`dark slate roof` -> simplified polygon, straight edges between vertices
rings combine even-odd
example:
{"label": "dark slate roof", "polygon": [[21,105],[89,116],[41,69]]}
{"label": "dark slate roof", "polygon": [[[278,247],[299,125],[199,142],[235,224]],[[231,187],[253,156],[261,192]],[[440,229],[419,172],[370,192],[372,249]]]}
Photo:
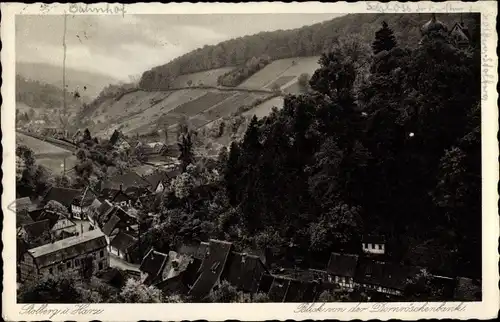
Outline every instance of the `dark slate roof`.
{"label": "dark slate roof", "polygon": [[72,258],[81,254],[92,252],[106,247],[107,243],[104,234],[98,230],[91,230],[80,235],[64,239],[35,248],[31,249],[28,251],[34,258],[39,268],[62,262],[67,259]]}
{"label": "dark slate roof", "polygon": [[74,199],[78,196],[82,194],[82,190],[58,187],[51,187],[45,195],[43,199],[45,204],[46,203],[52,200],[60,203],[69,209]]}
{"label": "dark slate roof", "polygon": [[359,260],[355,278],[358,283],[365,284],[375,285],[397,290],[403,291],[409,278],[416,276],[420,270],[416,267],[404,266],[396,264],[377,261],[366,258],[359,259]]}
{"label": "dark slate roof", "polygon": [[369,243],[384,244],[386,241],[384,236],[376,235],[366,235],[362,237],[362,242],[365,243]]}
{"label": "dark slate roof", "polygon": [[456,29],[459,29],[467,38],[467,40],[470,40],[471,38],[471,36],[468,29],[464,24],[457,22],[453,27],[452,29],[451,27],[450,34]]}
{"label": "dark slate roof", "polygon": [[149,192],[150,191],[145,188],[141,187],[129,187],[124,190],[124,194],[130,199],[135,200]]}
{"label": "dark slate roof", "polygon": [[106,236],[110,236],[113,231],[117,228],[118,225],[121,220],[117,215],[113,214],[111,216],[104,226],[102,230],[102,231]]}
{"label": "dark slate roof", "polygon": [[137,241],[137,239],[130,235],[123,232],[119,232],[112,240],[109,245],[124,252],[129,248],[134,245]]}
{"label": "dark slate roof", "polygon": [[474,279],[462,277],[458,277],[457,282],[454,293],[454,300],[461,301],[481,301],[482,297],[482,286],[481,280]]}
{"label": "dark slate roof", "polygon": [[290,280],[287,292],[285,295],[284,302],[312,302],[314,301],[319,283],[312,282],[308,281]]}
{"label": "dark slate roof", "polygon": [[261,278],[259,283],[258,292],[261,292],[267,294],[269,291],[273,282],[274,278],[272,275],[268,274],[264,274]]}
{"label": "dark slate roof", "polygon": [[41,236],[45,233],[51,232],[50,231],[52,227],[50,224],[50,222],[47,218],[46,220],[37,221],[29,224],[24,225],[23,228],[26,232],[28,234],[29,238],[37,238]]}
{"label": "dark slate roof", "polygon": [[354,277],[355,275],[357,265],[358,261],[358,256],[356,255],[347,254],[331,253],[327,269],[328,273],[333,274],[331,275],[337,276]]}
{"label": "dark slate roof", "polygon": [[184,295],[188,293],[189,289],[189,287],[185,284],[184,280],[184,276],[185,272],[182,272],[182,273],[174,277],[167,279],[156,284],[155,285],[157,288],[161,290],[163,295],[167,296],[172,295]]}
{"label": "dark slate roof", "polygon": [[97,197],[97,193],[96,195],[92,190],[87,188],[83,191],[82,195],[75,197],[74,202],[75,203],[80,206],[83,207],[87,207],[91,205]]}
{"label": "dark slate roof", "polygon": [[172,179],[176,177],[182,173],[182,171],[178,168],[171,170],[167,172],[167,177],[170,179]]}
{"label": "dark slate roof", "polygon": [[129,194],[119,189],[109,188],[105,188],[101,190],[99,197],[99,198],[111,201],[115,201],[117,202],[122,201],[126,201],[134,199],[133,197],[128,195]]}
{"label": "dark slate roof", "polygon": [[238,289],[243,291],[252,293],[256,292],[262,275],[269,272],[268,271],[258,256],[232,252],[229,258],[227,272],[224,272],[224,277],[227,281]]}
{"label": "dark slate roof", "polygon": [[145,256],[142,261],[140,267],[141,272],[147,273],[147,276],[144,282],[146,284],[150,284],[154,283],[161,274],[166,263],[167,263],[168,255],[160,252],[156,251],[152,248]]}
{"label": "dark slate roof", "polygon": [[213,287],[219,280],[224,269],[229,255],[232,249],[232,244],[228,242],[210,239],[209,244],[208,251],[204,259],[200,268],[200,274],[190,291],[189,294],[198,299],[202,299],[207,296]]}
{"label": "dark slate roof", "polygon": [[101,204],[97,210],[97,213],[99,217],[101,217],[103,216],[109,211],[113,208],[113,206],[108,200],[104,200]]}
{"label": "dark slate roof", "polygon": [[268,293],[269,299],[273,302],[283,302],[288,291],[288,289],[290,285],[291,279],[284,278],[278,277],[275,276],[273,280],[270,288]]}
{"label": "dark slate roof", "polygon": [[145,180],[148,181],[152,189],[156,189],[160,182],[164,182],[168,177],[167,173],[161,171],[157,171],[154,173],[144,177]]}
{"label": "dark slate roof", "polygon": [[123,186],[123,190],[129,187],[149,187],[149,182],[136,173],[134,172],[130,172],[110,178],[110,181],[119,185],[121,184]]}

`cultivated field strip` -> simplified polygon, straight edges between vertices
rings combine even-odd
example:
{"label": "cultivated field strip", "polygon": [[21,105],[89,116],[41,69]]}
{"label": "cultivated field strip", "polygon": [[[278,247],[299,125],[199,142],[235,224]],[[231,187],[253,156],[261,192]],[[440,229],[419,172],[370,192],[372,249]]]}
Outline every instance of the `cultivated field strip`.
{"label": "cultivated field strip", "polygon": [[266,86],[266,88],[271,89],[272,89],[277,86],[279,88],[296,78],[296,76],[292,76],[294,75],[290,76],[282,76],[277,79],[270,84]]}
{"label": "cultivated field strip", "polygon": [[228,92],[223,93],[221,92],[217,93],[213,92],[209,92],[204,95],[192,101],[183,104],[177,107],[170,112],[174,114],[185,115],[189,117],[197,114],[235,94]]}
{"label": "cultivated field strip", "polygon": [[237,87],[248,88],[262,88],[264,87],[273,81],[278,77],[287,69],[292,65],[293,59],[281,59],[273,62],[262,69],[253,75]]}

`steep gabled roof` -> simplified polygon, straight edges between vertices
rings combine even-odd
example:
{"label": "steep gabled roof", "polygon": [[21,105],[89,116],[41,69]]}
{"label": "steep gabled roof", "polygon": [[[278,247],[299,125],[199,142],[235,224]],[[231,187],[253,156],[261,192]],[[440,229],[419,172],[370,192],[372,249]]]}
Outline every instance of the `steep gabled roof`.
{"label": "steep gabled roof", "polygon": [[45,220],[38,221],[31,223],[23,225],[23,228],[27,234],[29,238],[37,238],[41,236],[45,233],[49,233],[52,227],[49,220],[45,218]]}
{"label": "steep gabled roof", "polygon": [[165,182],[167,178],[168,180],[168,175],[166,172],[160,171],[158,171],[154,172],[154,173],[144,177],[145,180],[149,182],[150,186],[152,189],[156,189],[158,185],[162,182]]}
{"label": "steep gabled roof", "polygon": [[228,266],[226,272],[224,272],[224,277],[227,281],[238,289],[247,292],[253,293],[257,291],[258,285],[263,274],[268,273],[268,271],[258,256],[241,253],[232,252],[228,261]]}
{"label": "steep gabled roof", "polygon": [[74,198],[74,203],[79,206],[83,207],[87,207],[91,205],[97,197],[97,194],[92,191],[92,190],[88,188],[83,191],[82,195],[78,196]]}
{"label": "steep gabled roof", "polygon": [[130,172],[110,178],[110,181],[114,183],[120,185],[120,183],[123,187],[123,189],[125,189],[129,187],[149,187],[149,182],[136,173],[134,172]]}
{"label": "steep gabled roof", "polygon": [[331,253],[328,265],[327,271],[331,274],[337,276],[354,277],[355,275],[357,265],[358,261],[358,256],[356,255],[347,254]]}
{"label": "steep gabled roof", "polygon": [[284,302],[313,302],[316,296],[317,288],[319,284],[314,282],[307,281],[303,281],[292,279],[289,283],[288,289],[286,293],[284,298]]}
{"label": "steep gabled roof", "polygon": [[137,242],[137,239],[130,235],[123,232],[119,232],[111,241],[109,245],[123,252],[125,252],[132,246]]}
{"label": "steep gabled roof", "polygon": [[366,243],[385,244],[386,242],[385,237],[380,235],[364,235],[362,238],[362,242],[365,243]]}
{"label": "steep gabled roof", "polygon": [[284,278],[275,276],[273,280],[268,293],[269,299],[273,302],[284,302],[288,289],[290,285],[291,279]]}
{"label": "steep gabled roof", "polygon": [[208,250],[200,268],[200,274],[190,291],[189,294],[198,299],[202,299],[206,297],[214,286],[219,280],[224,269],[229,255],[232,249],[232,243],[210,239]]}
{"label": "steep gabled roof", "polygon": [[75,198],[80,195],[84,191],[80,190],[60,187],[51,187],[45,195],[43,199],[44,203],[47,203],[52,200],[60,203],[69,209]]}
{"label": "steep gabled roof", "polygon": [[450,35],[456,30],[457,30],[463,34],[469,42],[471,38],[468,28],[462,23],[457,22],[450,31]]}
{"label": "steep gabled roof", "polygon": [[110,218],[106,223],[103,228],[102,231],[106,236],[111,236],[112,233],[118,225],[121,219],[117,215],[113,214],[112,214]]}
{"label": "steep gabled roof", "polygon": [[396,264],[377,261],[366,258],[361,258],[358,263],[358,267],[356,271],[356,283],[375,285],[392,289],[403,291],[409,278],[416,276],[420,270],[419,268],[408,266],[404,266]]}
{"label": "steep gabled roof", "polygon": [[147,274],[145,281],[144,279],[144,284],[151,284],[157,281],[158,277],[160,277],[164,267],[167,263],[168,255],[160,252],[156,252],[152,247],[151,249],[146,255],[143,259],[140,266],[140,271]]}

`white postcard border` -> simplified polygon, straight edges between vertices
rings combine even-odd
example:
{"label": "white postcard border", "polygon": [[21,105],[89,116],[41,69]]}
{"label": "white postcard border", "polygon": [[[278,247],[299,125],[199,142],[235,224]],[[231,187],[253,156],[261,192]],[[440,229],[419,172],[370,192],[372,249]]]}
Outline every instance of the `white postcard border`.
{"label": "white postcard border", "polygon": [[[136,320],[207,320],[217,321],[229,319],[252,321],[271,319],[293,319],[297,320],[314,319],[337,319],[341,320],[356,319],[401,319],[452,318],[460,319],[473,318],[494,318],[498,314],[500,299],[498,285],[499,280],[498,261],[498,241],[499,233],[497,184],[499,175],[498,160],[498,114],[496,85],[498,80],[497,70],[498,60],[496,52],[497,37],[496,28],[497,5],[495,1],[482,1],[471,3],[452,1],[441,3],[425,2],[409,3],[365,1],[354,3],[320,3],[316,2],[300,3],[217,3],[125,4],[42,4],[2,3],[1,39],[3,44],[1,55],[2,69],[2,112],[3,180],[2,208],[4,216],[2,233],[4,270],[2,302],[4,319],[10,321],[56,320],[74,320],[129,321]],[[355,312],[356,303],[325,303],[319,311],[320,303],[300,309],[298,303],[228,304],[92,304],[82,307],[60,304],[28,306],[16,303],[15,217],[7,207],[15,200],[15,159],[15,25],[14,16],[20,14],[111,14],[115,15],[146,14],[273,13],[346,13],[481,12],[482,56],[482,81],[483,89],[482,116],[483,230],[482,240],[483,282],[483,302],[413,303],[361,303]],[[404,312],[395,312],[389,308],[406,308]],[[443,307],[455,309],[445,313]],[[430,310],[441,306],[441,311]]]}

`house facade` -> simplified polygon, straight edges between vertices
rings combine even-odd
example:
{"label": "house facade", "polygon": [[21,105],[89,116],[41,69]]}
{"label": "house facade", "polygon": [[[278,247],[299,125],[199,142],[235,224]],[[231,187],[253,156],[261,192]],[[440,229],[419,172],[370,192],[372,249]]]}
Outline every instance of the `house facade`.
{"label": "house facade", "polygon": [[336,253],[332,253],[330,257],[327,269],[329,276],[329,282],[338,284],[341,288],[351,290],[355,287],[355,283],[354,279],[358,263],[358,255]]}
{"label": "house facade", "polygon": [[84,269],[91,270],[93,274],[103,271],[109,267],[109,255],[106,248],[107,244],[104,235],[98,230],[93,230],[74,237],[67,238],[59,241],[31,249],[24,253],[20,259],[19,266],[20,279],[23,281],[33,281],[44,276],[61,274],[67,272],[77,272]]}
{"label": "house facade", "polygon": [[362,240],[362,251],[367,254],[383,255],[386,251],[386,245],[385,238],[382,236],[368,235],[369,236],[364,236]]}

